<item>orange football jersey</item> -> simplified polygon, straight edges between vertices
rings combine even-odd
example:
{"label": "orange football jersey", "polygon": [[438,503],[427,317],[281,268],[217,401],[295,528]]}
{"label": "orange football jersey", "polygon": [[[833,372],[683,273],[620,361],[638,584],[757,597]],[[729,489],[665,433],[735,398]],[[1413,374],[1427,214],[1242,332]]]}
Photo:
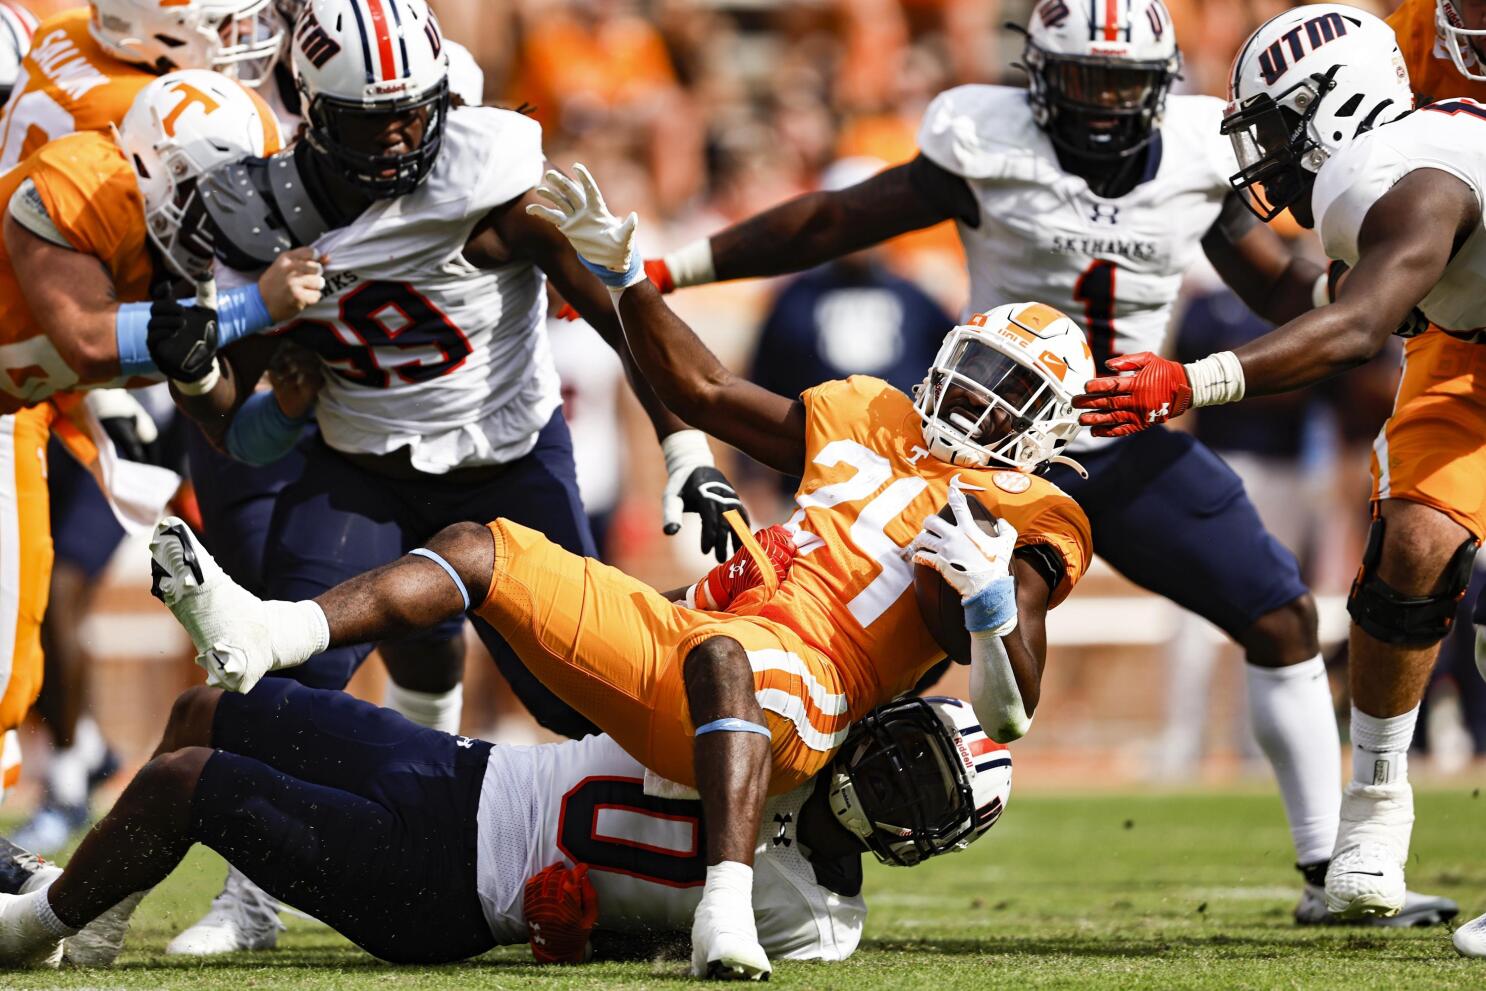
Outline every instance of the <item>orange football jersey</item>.
{"label": "orange football jersey", "polygon": [[954,467],[932,456],[924,445],[920,420],[909,397],[878,378],[855,376],[815,387],[802,395],[807,411],[807,465],[796,497],[799,508],[789,522],[799,550],[789,575],[772,594],[760,587],[736,599],[728,612],[763,617],[787,627],[836,662],[855,718],[868,708],[908,690],[943,654],[921,620],[913,590],[913,566],[903,550],[921,530],[924,519],[944,508],[951,485],[957,485],[1019,531],[1018,545],[1049,544],[1065,564],[1065,577],[1052,594],[1052,605],[1062,601],[1085,571],[1093,552],[1090,525],[1078,504],[1045,478],[1011,470]]}
{"label": "orange football jersey", "polygon": [[[121,302],[147,301],[153,266],[147,246],[143,202],[132,167],[110,136],[94,131],[71,134],[48,144],[0,178],[0,209],[5,209],[24,179],[31,178],[54,225],[77,251],[97,257],[112,277],[116,298]],[[106,383],[81,383],[31,314],[5,248],[0,241],[0,414],[38,403],[58,392],[83,384],[96,386]]]}
{"label": "orange football jersey", "polygon": [[1467,79],[1457,70],[1436,25],[1436,0],[1405,0],[1386,21],[1394,31],[1410,77],[1410,82],[1419,105],[1448,97],[1461,97],[1486,101],[1486,83]]}
{"label": "orange football jersey", "polygon": [[157,76],[144,68],[121,61],[103,51],[88,31],[90,8],[84,7],[63,12],[43,22],[34,35],[32,47],[22,62],[13,94],[0,115],[0,169],[10,169],[50,141],[77,131],[105,130],[121,121],[139,91]]}

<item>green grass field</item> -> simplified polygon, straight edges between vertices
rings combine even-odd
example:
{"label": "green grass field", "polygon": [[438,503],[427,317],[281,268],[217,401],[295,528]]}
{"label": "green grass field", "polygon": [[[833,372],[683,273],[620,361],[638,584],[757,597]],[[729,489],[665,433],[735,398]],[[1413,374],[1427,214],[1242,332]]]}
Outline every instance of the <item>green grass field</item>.
{"label": "green grass field", "polygon": [[[1017,797],[993,832],[973,849],[913,870],[869,868],[866,892],[872,910],[863,947],[846,964],[776,964],[774,986],[833,989],[1136,988],[1486,988],[1486,960],[1461,960],[1450,945],[1448,930],[1300,929],[1289,918],[1299,888],[1277,799],[1252,795],[1101,796],[1089,798]],[[181,962],[161,955],[170,935],[196,918],[222,880],[221,861],[200,848],[174,876],[144,901],[124,956],[112,971],[0,973],[0,989],[320,989],[631,988],[681,986],[685,969],[679,958],[556,970],[533,967],[524,947],[506,948],[457,967],[401,968],[379,964],[326,928],[292,918],[278,950],[205,963]],[[1486,910],[1486,801],[1470,791],[1421,792],[1410,882],[1460,901],[1466,919]]]}

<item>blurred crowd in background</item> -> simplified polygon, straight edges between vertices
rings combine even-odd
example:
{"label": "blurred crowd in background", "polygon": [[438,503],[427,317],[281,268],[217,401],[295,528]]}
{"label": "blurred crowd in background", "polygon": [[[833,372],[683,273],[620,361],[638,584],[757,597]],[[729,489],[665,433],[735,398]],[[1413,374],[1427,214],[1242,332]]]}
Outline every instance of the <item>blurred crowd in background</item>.
{"label": "blurred crowd in background", "polygon": [[[919,117],[936,92],[965,82],[1020,84],[1021,36],[1004,23],[1025,23],[1032,3],[1018,0],[432,0],[447,35],[469,47],[485,71],[485,102],[528,109],[543,125],[546,156],[561,168],[581,160],[595,172],[615,212],[638,211],[646,253],[655,256],[803,191],[847,184],[914,156]],[[1057,781],[1055,763],[1036,764],[1041,753],[1107,774],[1171,779],[1225,775],[1254,753],[1243,715],[1237,653],[1214,629],[1131,587],[1102,567],[1051,617],[1052,654],[1044,697],[1058,702],[1022,747],[1034,775]],[[852,373],[877,374],[908,390],[917,382],[966,299],[967,281],[955,231],[946,224],[792,279],[703,287],[671,296],[673,304],[730,366],[785,394]],[[1299,556],[1323,610],[1322,633],[1335,668],[1345,665],[1345,595],[1360,555],[1367,519],[1367,455],[1392,402],[1398,364],[1396,352],[1316,391],[1220,408],[1181,421],[1234,463],[1271,530]],[[674,587],[706,570],[694,533],[661,536],[659,497],[664,478],[658,449],[624,384],[618,361],[586,325],[553,319],[548,324],[573,431],[584,498],[606,559],[661,587]],[[1256,24],[1290,5],[1280,0],[1168,0],[1185,64],[1176,91],[1223,96],[1232,54]],[[1450,771],[1486,754],[1486,689],[1473,668],[1469,603],[1439,666],[1434,718],[1421,719],[1420,747],[1442,750],[1436,765]],[[1267,330],[1208,270],[1190,274],[1173,350],[1194,356],[1234,346]],[[506,701],[480,703],[481,685],[494,697],[503,690],[471,637],[465,731],[512,739],[521,718]],[[787,518],[793,484],[719,449],[721,463],[743,490],[755,526]],[[112,632],[132,605],[92,623],[94,654],[126,649]],[[143,587],[142,550],[125,546],[109,582]],[[1292,226],[1284,232],[1307,245],[1313,236]],[[1394,3],[1361,3],[1385,15]]]}

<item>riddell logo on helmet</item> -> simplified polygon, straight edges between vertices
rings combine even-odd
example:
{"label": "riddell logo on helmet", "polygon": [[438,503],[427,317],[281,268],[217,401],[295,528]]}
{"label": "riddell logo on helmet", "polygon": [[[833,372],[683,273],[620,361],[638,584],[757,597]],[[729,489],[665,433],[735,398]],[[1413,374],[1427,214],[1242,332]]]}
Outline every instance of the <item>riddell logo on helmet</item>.
{"label": "riddell logo on helmet", "polygon": [[375,83],[368,87],[369,92],[378,95],[387,95],[401,93],[407,91],[411,84],[409,80],[400,79]]}
{"label": "riddell logo on helmet", "polygon": [[1259,54],[1258,65],[1266,85],[1272,85],[1280,79],[1290,67],[1288,59],[1298,62],[1310,53],[1347,33],[1347,22],[1338,12],[1332,12],[1307,20],[1288,31]]}

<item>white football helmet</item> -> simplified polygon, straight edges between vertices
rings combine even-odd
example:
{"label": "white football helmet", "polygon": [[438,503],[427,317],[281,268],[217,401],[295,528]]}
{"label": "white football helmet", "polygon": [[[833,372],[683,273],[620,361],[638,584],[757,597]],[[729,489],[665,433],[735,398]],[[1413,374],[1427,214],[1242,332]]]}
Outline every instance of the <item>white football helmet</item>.
{"label": "white football helmet", "polygon": [[1119,4],[1098,0],[1044,0],[1034,8],[1026,33],[1023,67],[1029,75],[1029,99],[1035,119],[1055,144],[1077,155],[1096,158],[1125,158],[1143,149],[1159,127],[1170,87],[1180,73],[1181,61],[1170,16],[1161,0],[1125,0]]}
{"label": "white football helmet", "polygon": [[0,104],[7,100],[19,76],[21,61],[30,49],[32,36],[38,24],[36,18],[24,7],[9,0],[0,0]]}
{"label": "white football helmet", "polygon": [[838,821],[884,863],[910,867],[932,856],[963,849],[986,832],[1001,816],[1010,798],[1012,765],[1009,749],[986,736],[968,703],[948,697],[907,697],[881,705],[854,724],[829,770],[829,803]]}
{"label": "white football helmet", "polygon": [[1221,131],[1231,137],[1240,170],[1231,180],[1253,211],[1266,222],[1309,195],[1313,176],[1330,156],[1358,135],[1411,111],[1414,100],[1407,69],[1392,29],[1380,19],[1360,9],[1340,4],[1311,4],[1290,10],[1262,24],[1240,49],[1231,70],[1228,110]]}
{"label": "white football helmet", "polygon": [[277,122],[266,104],[255,94],[221,74],[200,68],[164,74],[139,92],[116,132],[116,139],[135,170],[142,196],[149,236],[174,274],[199,280],[210,268],[211,258],[189,249],[181,235],[182,221],[196,196],[196,179],[210,169],[251,156],[262,157],[275,153],[282,145]]}
{"label": "white football helmet", "polygon": [[1456,2],[1452,0],[1436,0],[1436,26],[1438,35],[1456,68],[1467,79],[1486,83],[1486,62],[1473,39],[1482,39],[1481,44],[1486,47],[1486,29],[1468,29]]}
{"label": "white football helmet", "polygon": [[[312,0],[296,22],[293,47],[293,66],[308,123],[307,139],[315,150],[329,159],[338,174],[369,195],[383,199],[407,194],[420,184],[436,162],[449,109],[448,63],[439,26],[424,0]],[[392,154],[367,145],[367,133],[378,120],[425,110],[428,114],[420,145],[410,151]]]}
{"label": "white football helmet", "polygon": [[235,77],[245,85],[256,86],[267,77],[284,33],[271,7],[272,0],[91,0],[90,33],[104,50],[120,59],[162,72],[187,68],[214,69]]}
{"label": "white football helmet", "polygon": [[947,334],[924,382],[915,389],[915,404],[929,451],[940,460],[963,467],[1003,466],[1027,472],[1056,457],[1080,429],[1072,400],[1096,374],[1091,352],[1079,325],[1059,311],[1042,303],[1007,304],[976,315]]}

